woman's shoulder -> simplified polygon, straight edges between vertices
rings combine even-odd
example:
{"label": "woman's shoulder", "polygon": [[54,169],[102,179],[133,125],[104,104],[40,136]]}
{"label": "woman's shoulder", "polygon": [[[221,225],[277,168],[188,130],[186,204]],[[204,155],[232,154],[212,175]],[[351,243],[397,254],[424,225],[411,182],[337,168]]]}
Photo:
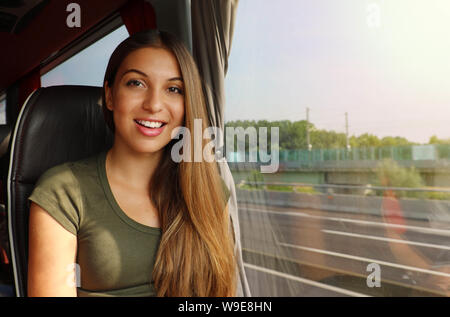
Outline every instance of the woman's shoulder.
{"label": "woman's shoulder", "polygon": [[[99,154],[91,157],[72,162],[63,163],[50,168],[41,175],[32,192],[29,200],[39,205],[63,225],[69,231],[75,234],[79,231],[84,215],[83,194],[86,194],[86,189],[81,189],[85,184],[89,184],[89,177],[95,176],[97,169],[97,159]],[[92,189],[92,186],[87,189]]]}
{"label": "woman's shoulder", "polygon": [[77,186],[81,178],[87,177],[91,174],[96,172],[97,165],[97,161],[98,153],[97,155],[86,158],[76,161],[67,162],[54,166],[50,168],[41,175],[37,183],[36,182],[36,187],[45,187],[50,186],[54,187],[67,186]]}
{"label": "woman's shoulder", "polygon": [[73,177],[73,173],[71,167],[72,162],[67,162],[62,164],[54,166],[45,171],[40,177],[36,185],[40,185],[44,183],[54,183],[52,184],[68,182],[72,181]]}

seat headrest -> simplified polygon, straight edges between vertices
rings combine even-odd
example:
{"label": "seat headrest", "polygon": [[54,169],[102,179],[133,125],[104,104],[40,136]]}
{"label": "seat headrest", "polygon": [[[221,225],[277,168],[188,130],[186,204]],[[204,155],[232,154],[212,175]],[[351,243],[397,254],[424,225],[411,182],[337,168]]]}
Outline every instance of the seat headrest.
{"label": "seat headrest", "polygon": [[31,96],[25,105],[16,127],[14,145],[13,170],[12,179],[25,183],[31,184],[35,183],[42,173],[51,167],[65,162],[78,160],[95,154],[112,146],[113,135],[105,123],[101,107],[102,87],[78,86],[54,86],[39,89]]}

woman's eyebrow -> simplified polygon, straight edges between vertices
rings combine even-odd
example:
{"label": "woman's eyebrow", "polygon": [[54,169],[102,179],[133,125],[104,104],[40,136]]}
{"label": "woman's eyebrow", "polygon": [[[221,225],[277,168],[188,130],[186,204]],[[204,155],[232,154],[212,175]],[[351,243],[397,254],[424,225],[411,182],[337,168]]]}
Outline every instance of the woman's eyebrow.
{"label": "woman's eyebrow", "polygon": [[131,72],[135,72],[142,75],[143,76],[147,77],[149,76],[145,73],[136,69],[129,69],[125,71],[122,75],[123,78],[127,73]]}
{"label": "woman's eyebrow", "polygon": [[183,79],[180,77],[176,77],[168,79],[168,81],[179,81],[183,82]]}
{"label": "woman's eyebrow", "polygon": [[[143,76],[148,78],[148,75],[145,73],[139,70],[135,69],[127,69],[122,75],[123,78],[127,73],[131,72],[135,72],[142,75]],[[180,77],[176,77],[168,79],[168,81],[179,81],[183,82],[183,79]]]}

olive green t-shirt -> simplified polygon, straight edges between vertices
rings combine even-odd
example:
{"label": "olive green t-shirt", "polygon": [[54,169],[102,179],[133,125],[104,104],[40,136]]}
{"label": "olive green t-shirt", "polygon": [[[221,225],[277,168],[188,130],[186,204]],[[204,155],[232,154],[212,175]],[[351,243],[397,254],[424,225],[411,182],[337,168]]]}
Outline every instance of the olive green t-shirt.
{"label": "olive green t-shirt", "polygon": [[[161,229],[139,223],[127,216],[119,206],[114,197],[107,179],[105,166],[106,151],[96,156],[76,162],[67,163],[51,168],[42,175],[29,199],[39,205],[60,223],[65,229],[77,236],[77,251],[76,262],[80,271],[80,285],[77,289],[77,296],[155,296],[155,289],[151,279],[156,253],[158,249],[161,235]],[[229,190],[224,186],[227,201],[229,196]]]}

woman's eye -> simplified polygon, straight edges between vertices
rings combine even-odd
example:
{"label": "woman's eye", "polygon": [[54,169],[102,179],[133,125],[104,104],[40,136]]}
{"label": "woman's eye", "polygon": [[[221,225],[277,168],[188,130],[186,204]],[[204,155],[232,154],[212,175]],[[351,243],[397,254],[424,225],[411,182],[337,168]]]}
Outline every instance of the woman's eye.
{"label": "woman's eye", "polygon": [[169,90],[169,92],[174,93],[183,94],[183,92],[180,88],[176,87],[171,87],[167,90]]}
{"label": "woman's eye", "polygon": [[129,81],[128,81],[126,85],[129,86],[136,86],[143,85],[142,82],[141,82],[137,80],[131,80]]}

